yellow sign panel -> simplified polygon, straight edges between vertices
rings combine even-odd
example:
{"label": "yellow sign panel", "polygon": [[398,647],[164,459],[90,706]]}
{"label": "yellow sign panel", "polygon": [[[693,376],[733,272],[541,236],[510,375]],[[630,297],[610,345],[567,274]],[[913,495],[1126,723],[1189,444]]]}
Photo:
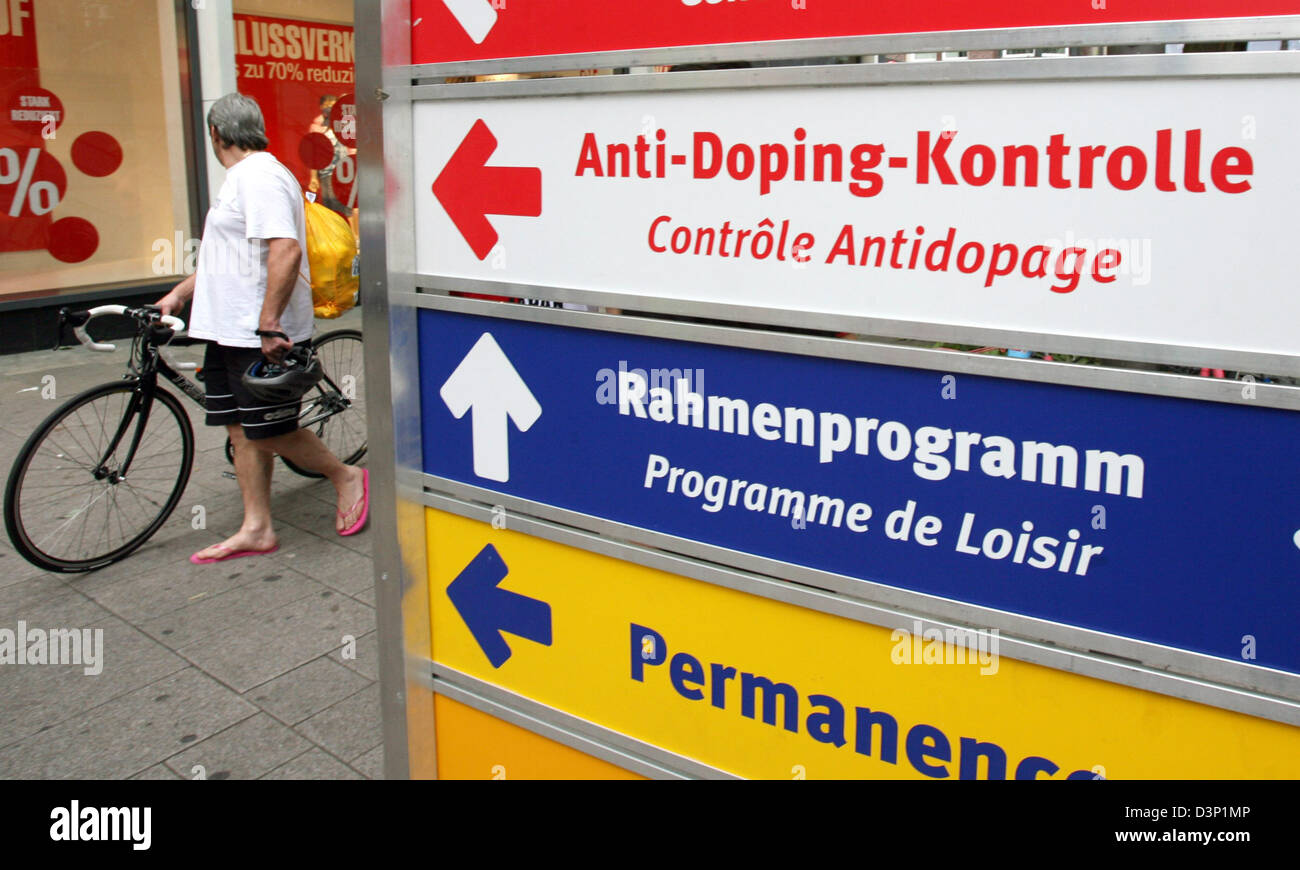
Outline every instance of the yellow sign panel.
{"label": "yellow sign panel", "polygon": [[891,630],[662,572],[430,509],[427,515],[433,661],[642,741],[739,775],[754,778],[1300,778],[1300,728],[997,656],[994,637],[919,638],[908,624]]}
{"label": "yellow sign panel", "polygon": [[552,780],[565,779],[644,779],[639,775],[539,735],[441,695],[434,697],[439,778],[446,779]]}

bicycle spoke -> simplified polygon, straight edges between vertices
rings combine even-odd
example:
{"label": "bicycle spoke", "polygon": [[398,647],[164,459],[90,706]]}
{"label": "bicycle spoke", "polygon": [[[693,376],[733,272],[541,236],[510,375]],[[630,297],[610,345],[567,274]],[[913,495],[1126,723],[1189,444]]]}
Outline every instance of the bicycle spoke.
{"label": "bicycle spoke", "polygon": [[57,452],[56,458],[65,458],[75,463],[85,470],[93,472],[95,466],[79,462],[65,449],[53,439],[53,432],[47,439]]}
{"label": "bicycle spoke", "polygon": [[[166,496],[170,494],[168,490],[163,490],[155,489],[124,483],[128,490],[138,498],[148,502],[156,507],[161,507],[162,501],[164,501]],[[160,493],[164,498],[157,501],[155,501],[149,497],[148,493]]]}
{"label": "bicycle spoke", "polygon": [[[86,504],[73,513],[67,520],[47,535],[45,539],[38,543],[42,544],[46,542],[54,535],[63,530],[63,528],[78,519],[107,493],[107,488],[98,495],[91,497]],[[82,539],[84,539],[85,527],[84,518],[83,521]]]}
{"label": "bicycle spoke", "polygon": [[117,520],[120,536],[119,545],[125,542],[130,538],[124,524],[121,513],[118,509],[118,497],[120,493],[119,488],[115,488],[112,499],[113,505],[113,512]]}
{"label": "bicycle spoke", "polygon": [[154,500],[147,496],[142,494],[138,488],[131,486],[127,486],[127,491],[136,501],[136,503],[141,505],[143,510],[148,511],[144,505],[150,505],[156,509],[162,507],[162,502]]}
{"label": "bicycle spoke", "polygon": [[[97,450],[92,451],[83,444],[71,428],[67,426],[65,421],[62,427],[70,439],[74,441],[80,449],[87,452],[90,462],[97,462],[103,451]],[[86,434],[89,440],[89,429],[82,423],[83,427],[86,431]],[[81,422],[80,417],[80,412],[77,411],[78,422]]]}

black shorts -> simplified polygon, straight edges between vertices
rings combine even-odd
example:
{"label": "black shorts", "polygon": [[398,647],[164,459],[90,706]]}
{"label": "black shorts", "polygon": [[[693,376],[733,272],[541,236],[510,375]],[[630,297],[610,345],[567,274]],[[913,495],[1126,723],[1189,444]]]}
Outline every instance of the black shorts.
{"label": "black shorts", "polygon": [[297,430],[301,402],[270,405],[252,396],[244,387],[241,379],[244,372],[255,362],[263,358],[260,348],[231,347],[209,342],[206,348],[202,372],[206,395],[206,424],[210,426],[224,426],[239,423],[246,438],[256,440],[287,434]]}

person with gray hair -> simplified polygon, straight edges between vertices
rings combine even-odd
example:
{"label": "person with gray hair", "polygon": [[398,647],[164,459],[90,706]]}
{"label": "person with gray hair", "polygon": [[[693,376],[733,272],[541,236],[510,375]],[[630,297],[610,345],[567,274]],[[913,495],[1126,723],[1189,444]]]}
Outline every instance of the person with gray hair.
{"label": "person with gray hair", "polygon": [[336,530],[340,535],[353,535],[365,526],[369,500],[368,471],[342,464],[313,432],[297,427],[301,401],[268,403],[253,396],[241,378],[258,361],[279,362],[292,346],[310,344],[314,319],[306,241],[306,223],[301,189],[292,173],[270,154],[262,113],[256,101],[236,92],[217,99],[208,112],[207,121],[213,152],[228,173],[207,216],[195,273],[181,282],[156,304],[166,314],[178,314],[192,297],[189,335],[208,340],[203,368],[208,426],[224,426],[231,440],[244,510],[244,522],[234,536],[190,556],[195,565],[269,553],[279,549],[270,511],[271,462],[276,454],[329,479],[338,495]]}
{"label": "person with gray hair", "polygon": [[207,115],[207,126],[214,130],[222,143],[228,147],[234,146],[247,151],[262,151],[268,148],[269,144],[260,107],[254,99],[238,93],[229,93],[214,102]]}

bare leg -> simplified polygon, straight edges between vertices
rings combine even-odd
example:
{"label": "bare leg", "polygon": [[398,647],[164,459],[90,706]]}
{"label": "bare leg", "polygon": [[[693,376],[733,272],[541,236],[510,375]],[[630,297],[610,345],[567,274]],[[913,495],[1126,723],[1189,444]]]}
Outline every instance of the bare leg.
{"label": "bare leg", "polygon": [[343,515],[336,518],[336,530],[341,530],[355,523],[361,513],[361,501],[364,490],[362,469],[342,464],[314,432],[300,429],[291,433],[261,440],[257,443],[288,459],[301,468],[324,475],[335,487],[338,499],[338,510]]}
{"label": "bare leg", "polygon": [[272,470],[272,455],[246,439],[240,425],[227,425],[227,430],[233,446],[235,468],[244,506],[244,520],[239,531],[222,543],[196,553],[199,558],[218,558],[230,551],[268,550],[278,545],[278,539],[274,532],[270,510],[270,486]]}

